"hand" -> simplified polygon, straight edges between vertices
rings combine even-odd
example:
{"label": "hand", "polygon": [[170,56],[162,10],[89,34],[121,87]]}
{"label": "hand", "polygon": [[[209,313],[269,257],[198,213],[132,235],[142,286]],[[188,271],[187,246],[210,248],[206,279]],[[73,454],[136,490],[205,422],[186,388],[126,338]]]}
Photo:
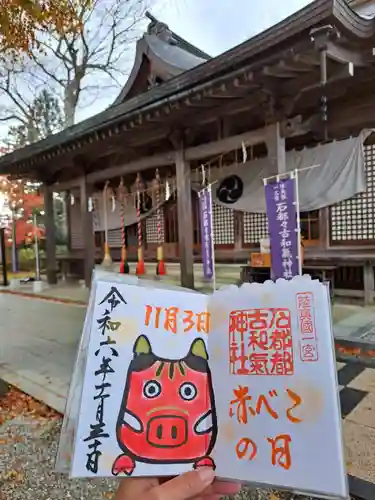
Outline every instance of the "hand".
{"label": "hand", "polygon": [[218,500],[223,496],[236,494],[240,491],[241,485],[237,483],[215,481],[215,472],[210,468],[202,468],[197,470],[191,471],[171,479],[167,478],[126,478],[122,480],[114,500],[186,500],[190,499],[211,500]]}

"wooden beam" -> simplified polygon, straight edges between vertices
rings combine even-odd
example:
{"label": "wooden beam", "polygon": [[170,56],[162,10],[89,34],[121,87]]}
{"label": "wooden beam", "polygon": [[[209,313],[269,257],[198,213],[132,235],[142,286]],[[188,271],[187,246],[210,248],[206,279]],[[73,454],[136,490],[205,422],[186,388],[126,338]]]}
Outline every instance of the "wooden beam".
{"label": "wooden beam", "polygon": [[173,127],[177,123],[182,123],[194,127],[198,120],[200,125],[215,122],[219,117],[223,117],[250,111],[256,107],[260,106],[265,99],[265,94],[258,91],[244,97],[240,97],[227,101],[229,102],[216,101],[212,107],[204,109],[203,108],[195,109],[194,115],[189,108],[181,118],[181,116],[173,122],[171,122]]}
{"label": "wooden beam", "polygon": [[319,126],[321,122],[320,118],[316,119],[311,119],[303,120],[303,117],[301,115],[297,115],[289,120],[285,120],[280,123],[280,132],[281,136],[285,138],[289,138],[299,136],[306,134],[311,131],[314,127],[317,121],[319,121]]}
{"label": "wooden beam", "polygon": [[293,72],[297,74],[304,73],[308,73],[315,69],[308,65],[301,62],[297,63],[291,58],[292,59],[282,60],[275,66],[283,70]]}
{"label": "wooden beam", "polygon": [[[188,148],[185,151],[185,158],[187,161],[203,159],[206,157],[227,152],[240,148],[243,142],[248,146],[257,144],[265,141],[266,133],[265,129],[259,129],[238,135]],[[140,171],[175,164],[175,152],[172,151],[152,156],[147,157],[103,170],[91,173],[86,176],[87,183],[91,184],[123,175]],[[78,178],[72,181],[53,185],[52,189],[56,191],[62,191],[81,184]]]}
{"label": "wooden beam", "polygon": [[[185,149],[184,156],[186,161],[202,160],[208,157],[223,154],[241,148],[243,143],[248,146],[266,142],[269,133],[266,127],[241,134],[225,138]],[[119,165],[87,174],[86,179],[87,183],[91,184],[128,174],[169,165],[175,164],[175,151],[170,151],[156,155],[145,157]],[[280,138],[287,137],[290,135],[297,135],[299,129],[306,134],[304,123],[299,128],[297,123],[293,123],[293,127],[287,127],[294,120],[292,119],[278,123]],[[70,181],[58,183],[49,188],[55,191],[64,191],[80,185],[80,179],[77,178]]]}
{"label": "wooden beam", "polygon": [[284,174],[287,170],[286,166],[285,149],[285,139],[281,135],[281,128],[279,122],[272,125],[267,128],[267,134],[266,141],[269,163],[270,161],[270,175]]}
{"label": "wooden beam", "polygon": [[270,77],[283,79],[286,78],[288,79],[296,77],[297,73],[295,71],[282,68],[277,65],[273,66],[265,66],[262,70],[262,74]]}
{"label": "wooden beam", "polygon": [[211,142],[197,146],[188,148],[185,151],[185,156],[186,160],[200,160],[207,157],[217,155],[235,150],[241,148],[243,142],[248,146],[264,142],[266,138],[266,128],[255,130],[234,136]]}
{"label": "wooden beam", "polygon": [[181,276],[181,286],[194,289],[194,264],[193,241],[193,226],[191,182],[191,171],[190,164],[186,159],[183,148],[181,146],[175,154],[176,170],[177,194],[178,227],[179,241],[179,253]]}
{"label": "wooden beam", "polygon": [[329,40],[326,44],[326,48],[327,56],[331,59],[342,64],[352,63],[355,66],[366,66],[374,62],[374,58],[371,53],[371,50],[368,50],[366,55],[366,50],[356,51],[351,50],[337,44]]}
{"label": "wooden beam", "polygon": [[373,111],[375,106],[375,99],[373,95],[368,96],[362,95],[364,96],[357,97],[351,102],[347,102],[347,106],[343,106],[339,103],[333,103],[329,106],[328,117],[328,127],[330,131],[339,128],[345,129],[373,127],[374,123]]}

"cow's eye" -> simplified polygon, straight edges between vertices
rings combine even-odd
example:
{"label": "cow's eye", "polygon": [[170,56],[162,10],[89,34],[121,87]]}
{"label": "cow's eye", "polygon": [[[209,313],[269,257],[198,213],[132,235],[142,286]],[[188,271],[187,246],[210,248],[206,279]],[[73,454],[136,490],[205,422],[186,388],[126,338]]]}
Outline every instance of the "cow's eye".
{"label": "cow's eye", "polygon": [[144,396],[149,399],[154,398],[160,395],[161,391],[161,386],[159,382],[152,380],[145,383],[143,390]]}
{"label": "cow's eye", "polygon": [[194,384],[190,383],[183,383],[180,388],[179,393],[182,399],[188,401],[192,400],[196,397],[197,393],[197,389]]}

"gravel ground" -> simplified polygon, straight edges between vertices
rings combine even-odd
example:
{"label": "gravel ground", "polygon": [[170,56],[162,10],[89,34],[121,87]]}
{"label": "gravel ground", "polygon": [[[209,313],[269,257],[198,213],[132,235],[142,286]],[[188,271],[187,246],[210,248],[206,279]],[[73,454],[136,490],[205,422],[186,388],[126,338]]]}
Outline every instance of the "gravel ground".
{"label": "gravel ground", "polygon": [[[66,476],[54,472],[54,464],[59,438],[61,420],[54,418],[52,420],[45,418],[34,419],[21,416],[5,422],[0,428],[0,443],[1,447],[0,464],[0,500],[57,500],[66,499],[87,500],[112,499],[117,484],[116,480],[106,480],[70,479]],[[294,496],[287,494],[277,494],[261,490],[251,490],[245,489],[238,495],[236,500],[263,500],[280,498],[291,500]],[[298,497],[303,500],[307,497]]]}
{"label": "gravel ground", "polygon": [[71,480],[65,476],[54,472],[54,464],[58,443],[60,427],[60,422],[56,420],[50,421],[31,420],[22,418],[16,418],[4,424],[0,429],[1,454],[0,459],[0,500],[55,500],[64,498],[97,500],[105,498],[112,498],[115,485],[115,481],[99,480]]}
{"label": "gravel ground", "polygon": [[[77,479],[71,480],[66,476],[54,472],[54,467],[62,419],[60,415],[15,389],[11,389],[8,394],[0,398],[0,500],[58,500],[65,499],[86,500],[113,499],[117,481],[112,479]],[[234,500],[293,500],[297,496],[285,493],[251,489],[243,489]],[[306,497],[298,496],[300,500],[313,500]]]}

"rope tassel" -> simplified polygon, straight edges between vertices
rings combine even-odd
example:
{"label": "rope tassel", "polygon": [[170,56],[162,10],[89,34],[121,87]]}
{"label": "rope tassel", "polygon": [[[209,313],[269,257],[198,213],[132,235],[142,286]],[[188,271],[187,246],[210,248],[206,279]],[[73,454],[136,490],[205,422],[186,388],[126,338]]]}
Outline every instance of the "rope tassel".
{"label": "rope tassel", "polygon": [[136,269],[136,275],[140,276],[145,274],[145,268],[143,252],[142,230],[141,209],[141,205],[140,182],[140,174],[138,174],[136,181],[136,211],[137,219],[138,241],[138,257]]}
{"label": "rope tassel", "polygon": [[157,253],[157,259],[156,276],[164,276],[166,273],[166,268],[163,256],[163,245],[162,224],[161,209],[160,205],[161,199],[161,186],[159,170],[157,168],[156,173],[156,201],[157,233],[158,244]]}
{"label": "rope tassel", "polygon": [[121,239],[122,245],[121,252],[120,273],[125,274],[130,274],[130,269],[129,264],[127,261],[126,235],[125,218],[125,196],[123,178],[121,180],[118,192],[120,201],[120,210],[121,232]]}

